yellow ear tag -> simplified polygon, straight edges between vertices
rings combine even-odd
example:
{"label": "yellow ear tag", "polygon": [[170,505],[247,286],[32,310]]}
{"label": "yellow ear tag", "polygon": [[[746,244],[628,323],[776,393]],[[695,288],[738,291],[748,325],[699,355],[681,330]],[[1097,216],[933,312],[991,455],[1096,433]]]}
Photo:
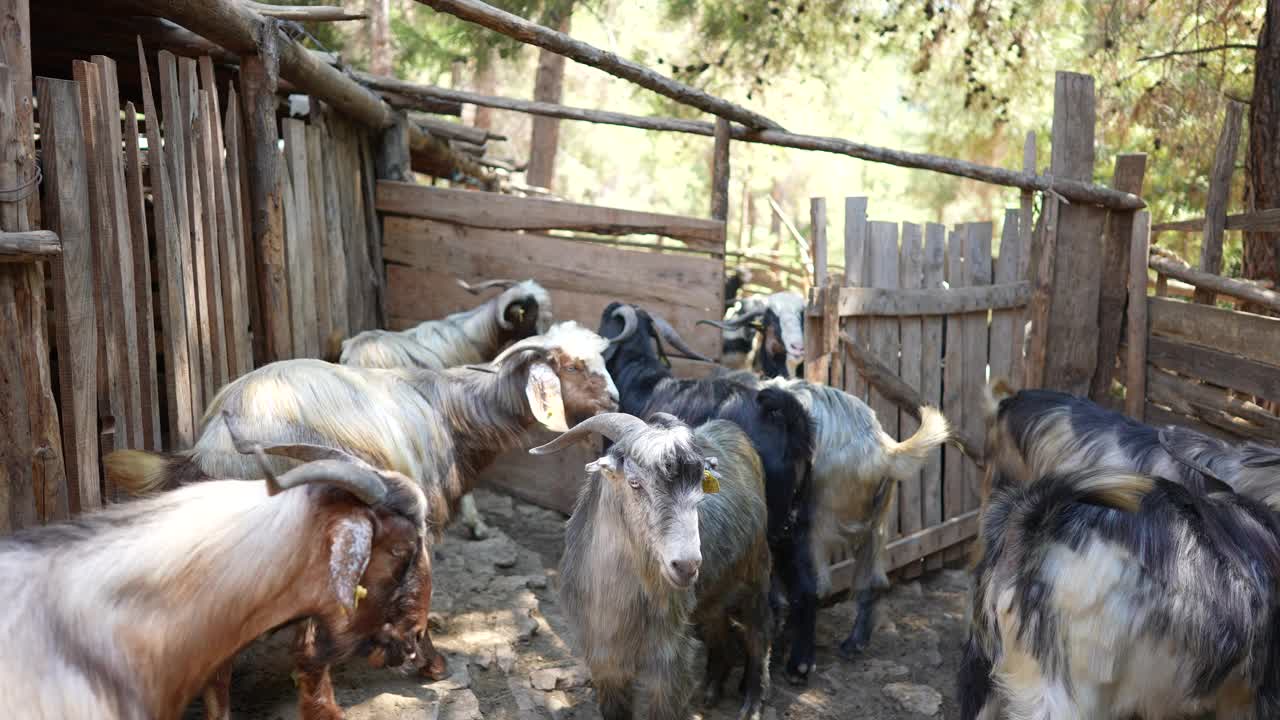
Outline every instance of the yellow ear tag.
{"label": "yellow ear tag", "polygon": [[704,469],[704,473],[702,487],[704,493],[713,494],[720,492],[719,480],[715,477],[710,470]]}
{"label": "yellow ear tag", "polygon": [[352,611],[353,613],[358,607],[359,601],[368,595],[367,588],[357,584],[355,590]]}

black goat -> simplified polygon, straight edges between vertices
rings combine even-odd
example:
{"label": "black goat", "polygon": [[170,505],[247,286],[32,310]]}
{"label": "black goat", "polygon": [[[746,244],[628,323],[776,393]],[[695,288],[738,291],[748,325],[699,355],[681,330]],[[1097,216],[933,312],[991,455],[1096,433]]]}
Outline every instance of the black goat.
{"label": "black goat", "polygon": [[746,283],[751,281],[752,273],[747,267],[740,267],[732,270],[727,273],[725,278],[724,293],[724,309],[726,311],[736,303],[739,294]]}
{"label": "black goat", "polygon": [[818,579],[809,548],[813,506],[813,489],[810,476],[815,436],[807,411],[791,393],[775,388],[758,389],[729,378],[683,379],[673,378],[662,344],[663,339],[688,356],[698,357],[665,320],[633,306],[614,302],[604,309],[599,333],[612,343],[605,352],[606,366],[619,391],[621,411],[646,419],[654,412],[667,412],[694,427],[716,418],[736,423],[749,437],[765,468],[768,535],[776,579],[788,593],[790,609],[787,633],[792,642],[785,672],[790,683],[803,683],[814,666]]}
{"label": "black goat", "polygon": [[[796,293],[782,292],[766,296],[751,296],[740,301],[731,312],[727,312],[724,321],[700,320],[700,324],[712,325],[723,329],[723,364],[734,369],[753,369],[766,378],[780,378],[802,377],[802,362],[805,350],[804,325],[805,299]],[[757,333],[760,337],[756,345]]]}

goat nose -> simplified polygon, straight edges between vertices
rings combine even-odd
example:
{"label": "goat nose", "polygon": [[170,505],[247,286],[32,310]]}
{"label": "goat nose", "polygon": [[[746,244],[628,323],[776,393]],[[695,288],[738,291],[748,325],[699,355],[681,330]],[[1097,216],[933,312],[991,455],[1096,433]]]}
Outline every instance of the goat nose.
{"label": "goat nose", "polygon": [[701,562],[699,559],[687,559],[683,560],[673,560],[671,563],[673,574],[683,585],[688,585],[693,583],[698,574]]}

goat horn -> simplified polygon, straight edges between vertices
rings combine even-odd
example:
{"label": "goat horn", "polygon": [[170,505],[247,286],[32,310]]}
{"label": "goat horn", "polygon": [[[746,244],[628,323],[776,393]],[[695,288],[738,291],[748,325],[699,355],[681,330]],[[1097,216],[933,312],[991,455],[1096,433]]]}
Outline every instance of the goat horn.
{"label": "goat horn", "polygon": [[690,348],[671,325],[662,317],[651,313],[650,317],[660,335],[679,351],[692,358],[710,363],[715,361],[705,356]]}
{"label": "goat horn", "polygon": [[292,469],[280,476],[277,482],[282,490],[311,483],[328,484],[345,490],[367,505],[373,505],[382,501],[387,494],[387,487],[376,471],[367,466],[356,465],[344,460],[328,459],[310,462]]}
{"label": "goat horn", "polygon": [[470,284],[459,278],[455,282],[465,290],[472,294],[477,295],[486,290],[495,287],[500,287],[504,289],[517,285],[518,281],[507,279],[495,279],[479,282],[474,284]]}
{"label": "goat horn", "polygon": [[603,436],[616,443],[629,434],[648,428],[647,424],[635,416],[625,413],[604,413],[590,417],[563,433],[547,444],[530,449],[530,454],[541,455],[559,452],[581,438],[594,432]]}
{"label": "goat horn", "polygon": [[267,454],[286,457],[304,462],[329,461],[340,461],[376,475],[376,471],[361,459],[341,449],[311,444],[266,444],[246,440],[239,431],[240,418],[226,410],[222,410],[222,416],[229,435],[236,450],[243,454],[254,455],[266,479],[270,493],[274,495],[287,488],[271,469]]}
{"label": "goat horn", "polygon": [[639,324],[635,308],[626,304],[618,306],[613,312],[614,317],[620,316],[624,323],[623,329],[616,337],[609,339],[610,345],[615,345],[623,342],[630,338],[635,332]]}

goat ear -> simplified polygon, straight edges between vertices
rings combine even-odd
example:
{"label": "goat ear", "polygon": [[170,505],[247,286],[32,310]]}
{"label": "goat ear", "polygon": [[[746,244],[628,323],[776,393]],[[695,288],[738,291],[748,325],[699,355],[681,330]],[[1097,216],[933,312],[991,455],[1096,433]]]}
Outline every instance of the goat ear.
{"label": "goat ear", "polygon": [[549,429],[558,432],[564,432],[568,430],[559,377],[549,364],[538,360],[529,366],[526,394],[531,411],[538,422]]}
{"label": "goat ear", "polygon": [[588,473],[595,472],[601,472],[607,475],[617,474],[618,468],[617,463],[611,456],[607,454],[584,466]]}
{"label": "goat ear", "polygon": [[372,550],[373,530],[372,522],[368,519],[342,518],[332,526],[329,534],[330,546],[330,588],[340,606],[348,613],[354,613],[358,602],[359,581],[368,566]]}

